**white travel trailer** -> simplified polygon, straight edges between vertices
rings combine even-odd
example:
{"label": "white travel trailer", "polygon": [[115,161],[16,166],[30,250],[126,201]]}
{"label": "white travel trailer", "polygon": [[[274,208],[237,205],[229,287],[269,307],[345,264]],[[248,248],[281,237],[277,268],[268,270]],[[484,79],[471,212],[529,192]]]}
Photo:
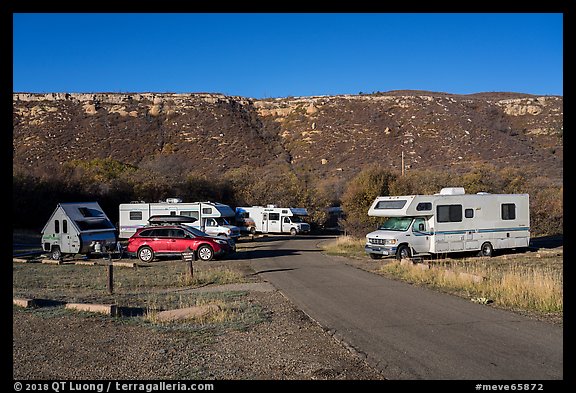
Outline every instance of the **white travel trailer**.
{"label": "white travel trailer", "polygon": [[255,228],[256,232],[265,233],[289,233],[293,236],[300,233],[308,233],[310,230],[310,225],[302,220],[302,217],[308,216],[306,208],[281,208],[274,205],[266,205],[268,206],[236,207],[236,214],[237,220],[248,218],[254,219]]}
{"label": "white travel trailer", "polygon": [[389,218],[375,231],[367,234],[365,250],[372,258],[377,259],[383,256],[394,256],[401,259],[421,255],[441,254],[454,252],[477,251],[483,256],[492,256],[495,250],[528,247],[530,239],[529,194],[492,194],[488,193],[466,194],[463,187],[442,188],[440,194],[430,195],[388,196],[377,197],[368,211],[369,216]]}
{"label": "white travel trailer", "polygon": [[82,203],[59,203],[46,224],[43,228],[41,242],[43,250],[50,253],[52,259],[58,260],[65,254],[80,254],[101,253],[115,251],[117,242],[116,229],[97,202],[86,202]]}
{"label": "white travel trailer", "polygon": [[214,202],[197,202],[187,203],[183,202],[178,198],[169,198],[164,202],[151,203],[139,202],[135,202],[120,204],[119,209],[119,238],[126,239],[133,235],[138,228],[149,225],[149,219],[153,216],[163,216],[170,215],[191,217],[197,219],[192,223],[183,224],[193,227],[213,236],[225,236],[234,240],[238,239],[240,235],[240,231],[238,227],[231,225],[228,220],[234,219],[235,213],[233,209],[227,205]]}

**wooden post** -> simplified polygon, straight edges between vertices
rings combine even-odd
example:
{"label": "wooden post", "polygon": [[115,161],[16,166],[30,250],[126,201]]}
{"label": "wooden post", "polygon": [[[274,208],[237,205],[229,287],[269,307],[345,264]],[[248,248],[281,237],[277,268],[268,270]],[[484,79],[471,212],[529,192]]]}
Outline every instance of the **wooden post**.
{"label": "wooden post", "polygon": [[195,259],[195,252],[188,247],[187,246],[186,250],[182,253],[182,260],[187,263],[188,271],[188,275],[192,280],[193,276],[193,262]]}
{"label": "wooden post", "polygon": [[113,285],[113,264],[110,262],[107,266],[107,284],[108,292],[109,294],[113,294],[114,290]]}

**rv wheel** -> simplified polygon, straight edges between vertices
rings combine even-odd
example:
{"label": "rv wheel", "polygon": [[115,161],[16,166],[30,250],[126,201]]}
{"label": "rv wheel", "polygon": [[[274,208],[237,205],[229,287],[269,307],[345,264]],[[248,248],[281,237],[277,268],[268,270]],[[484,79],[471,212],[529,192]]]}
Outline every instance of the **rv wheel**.
{"label": "rv wheel", "polygon": [[487,242],[486,242],[482,244],[479,255],[483,257],[492,257],[494,252],[491,243]]}
{"label": "rv wheel", "polygon": [[197,254],[199,258],[203,261],[208,261],[212,260],[214,254],[212,248],[209,246],[204,244],[200,246],[197,250]]}
{"label": "rv wheel", "polygon": [[60,248],[58,246],[54,246],[52,249],[51,253],[51,257],[53,260],[57,260],[61,259],[62,255]]}
{"label": "rv wheel", "polygon": [[251,235],[255,235],[256,234],[256,230],[255,227],[251,227],[250,229],[250,233]]}
{"label": "rv wheel", "polygon": [[297,232],[295,228],[291,228],[290,230],[290,234],[293,236],[294,236],[298,233]]}
{"label": "rv wheel", "polygon": [[397,259],[407,259],[411,257],[411,255],[410,248],[406,245],[402,245],[398,247],[397,253],[396,255]]}
{"label": "rv wheel", "polygon": [[153,250],[149,247],[143,247],[138,250],[138,258],[143,262],[148,263],[146,262],[151,262],[154,258],[154,254]]}

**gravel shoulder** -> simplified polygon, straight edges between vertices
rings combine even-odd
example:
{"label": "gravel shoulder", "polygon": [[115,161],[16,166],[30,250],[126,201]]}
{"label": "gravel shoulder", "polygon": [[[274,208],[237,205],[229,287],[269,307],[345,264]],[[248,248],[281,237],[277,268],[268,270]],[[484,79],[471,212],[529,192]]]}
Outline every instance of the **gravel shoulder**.
{"label": "gravel shoulder", "polygon": [[363,360],[345,348],[278,292],[255,292],[247,293],[246,300],[261,307],[266,316],[265,320],[246,329],[229,329],[218,334],[204,333],[200,330],[191,331],[158,329],[105,316],[78,315],[68,311],[31,310],[13,309],[13,378],[19,380],[33,379],[44,380],[98,380],[105,379],[128,380],[160,379],[241,380],[376,380],[384,378]]}

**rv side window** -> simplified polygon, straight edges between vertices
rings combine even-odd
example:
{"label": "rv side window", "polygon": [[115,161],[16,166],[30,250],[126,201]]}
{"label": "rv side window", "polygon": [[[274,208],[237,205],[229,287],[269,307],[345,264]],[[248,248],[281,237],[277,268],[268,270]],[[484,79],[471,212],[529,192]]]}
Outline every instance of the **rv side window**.
{"label": "rv side window", "polygon": [[269,220],[279,220],[280,214],[278,213],[269,213]]}
{"label": "rv side window", "polygon": [[437,222],[462,222],[462,205],[438,205],[437,208]]}
{"label": "rv side window", "polygon": [[474,210],[472,209],[465,209],[465,217],[468,218],[473,218],[474,216]]}
{"label": "rv side window", "polygon": [[132,220],[138,220],[138,221],[142,220],[142,212],[140,211],[130,211],[129,214],[129,219]]}
{"label": "rv side window", "polygon": [[379,201],[375,207],[375,209],[402,209],[406,203],[408,201],[404,200],[388,200],[384,201]]}
{"label": "rv side window", "polygon": [[291,223],[290,218],[289,217],[285,217],[284,219],[284,223]]}
{"label": "rv side window", "polygon": [[417,211],[428,211],[432,210],[432,203],[430,202],[419,202],[416,208]]}
{"label": "rv side window", "polygon": [[501,205],[501,209],[502,219],[505,220],[513,220],[516,218],[515,211],[515,204],[503,204]]}
{"label": "rv side window", "polygon": [[287,214],[288,212],[288,210],[282,210],[282,214]]}
{"label": "rv side window", "polygon": [[62,225],[62,232],[64,233],[68,233],[67,226],[67,220],[63,220]]}
{"label": "rv side window", "polygon": [[212,214],[212,208],[202,208],[202,214]]}
{"label": "rv side window", "polygon": [[55,220],[54,223],[55,233],[60,233],[60,224],[59,220]]}
{"label": "rv side window", "polygon": [[180,215],[194,218],[199,219],[199,212],[197,211],[180,211]]}

